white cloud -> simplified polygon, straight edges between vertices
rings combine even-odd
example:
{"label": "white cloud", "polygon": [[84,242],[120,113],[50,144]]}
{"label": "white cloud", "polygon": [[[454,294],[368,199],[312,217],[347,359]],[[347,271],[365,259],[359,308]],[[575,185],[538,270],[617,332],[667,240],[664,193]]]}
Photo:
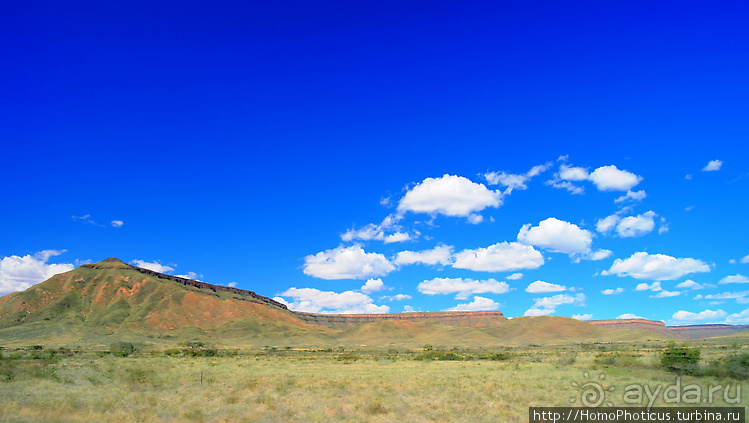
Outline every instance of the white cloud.
{"label": "white cloud", "polygon": [[327,280],[340,279],[362,279],[386,275],[395,269],[394,265],[387,260],[384,255],[376,253],[366,253],[359,244],[347,247],[340,246],[334,249],[321,252],[314,255],[309,255],[305,257],[304,273],[311,276]]}
{"label": "white cloud", "polygon": [[407,250],[399,252],[393,262],[397,265],[426,264],[427,265],[447,265],[451,263],[453,250],[453,246],[439,245],[432,249],[419,251],[417,252]]}
{"label": "white cloud", "polygon": [[472,302],[463,304],[459,304],[454,307],[446,309],[446,311],[483,311],[496,310],[499,308],[500,304],[491,299],[483,297],[478,296],[474,296],[474,300]]}
{"label": "white cloud", "polygon": [[111,222],[111,226],[116,227],[118,228],[123,226],[124,224],[124,222],[120,220],[112,220]]}
{"label": "white cloud", "polygon": [[407,312],[406,313],[410,312],[414,312],[416,311],[414,307],[409,305],[404,305],[403,312]]}
{"label": "white cloud", "polygon": [[682,294],[682,292],[680,291],[672,291],[662,290],[657,293],[658,294],[652,295],[651,294],[650,298],[664,298],[678,296]]}
{"label": "white cloud", "polygon": [[748,255],[744,257],[739,261],[743,264],[745,264],[749,263],[749,255]]}
{"label": "white cloud", "polygon": [[400,220],[400,216],[394,215],[389,215],[379,225],[371,224],[365,226],[359,229],[351,229],[341,235],[342,241],[347,242],[357,240],[367,241],[372,240],[380,241],[386,243],[404,242],[415,238],[415,236],[405,232],[402,232],[400,227],[396,223]]}
{"label": "white cloud", "polygon": [[514,189],[523,190],[527,189],[527,183],[532,177],[536,176],[545,171],[552,165],[548,163],[546,164],[535,166],[526,173],[524,174],[514,174],[503,172],[490,172],[483,174],[489,185],[500,185],[506,188],[504,194],[510,194]]}
{"label": "white cloud", "polygon": [[514,273],[506,277],[506,279],[511,280],[518,280],[522,278],[524,274],[520,273]]}
{"label": "white cloud", "polygon": [[744,304],[749,302],[749,291],[740,291],[738,292],[727,292],[716,294],[704,295],[699,295],[695,296],[694,300],[703,300],[701,299],[710,300],[734,300],[738,303]]}
{"label": "white cloud", "polygon": [[369,293],[376,292],[381,290],[385,288],[383,281],[378,278],[376,279],[371,279],[367,280],[365,284],[360,288],[362,292]]}
{"label": "white cloud", "polygon": [[557,292],[564,291],[568,288],[561,285],[550,283],[543,281],[539,280],[532,283],[527,287],[525,291],[531,293],[540,293]]}
{"label": "white cloud", "polygon": [[456,216],[467,217],[488,207],[499,207],[502,203],[502,192],[489,190],[482,184],[475,183],[464,177],[446,174],[440,178],[427,178],[408,191],[400,201],[398,205],[398,212],[403,213],[409,211],[418,213],[441,214],[448,216]]}
{"label": "white cloud", "polygon": [[602,294],[607,295],[617,295],[625,291],[623,288],[619,287],[615,288],[617,289],[606,289],[601,291]]}
{"label": "white cloud", "polygon": [[719,171],[723,163],[721,160],[711,160],[703,169],[702,167],[702,171]]}
{"label": "white cloud", "polygon": [[50,257],[59,255],[65,252],[65,250],[45,250],[32,255],[18,256],[14,255],[3,257],[0,261],[0,295],[4,295],[11,292],[24,290],[38,283],[46,280],[56,274],[66,272],[74,269],[73,265],[68,263],[60,264],[48,264],[47,262]]}
{"label": "white cloud", "polygon": [[412,299],[413,298],[409,295],[405,294],[398,294],[394,296],[384,297],[382,297],[390,301],[400,301]]}
{"label": "white cloud", "polygon": [[591,320],[593,316],[594,315],[587,313],[589,314],[576,314],[572,316],[573,319],[585,321],[587,320]]}
{"label": "white cloud", "polygon": [[689,279],[676,285],[676,288],[687,289],[697,290],[706,288],[711,286],[700,284],[690,279]]}
{"label": "white cloud", "polygon": [[598,250],[592,251],[582,257],[587,260],[596,261],[605,259],[611,256],[614,253],[610,250],[604,249],[600,249]]}
{"label": "white cloud", "polygon": [[620,220],[620,216],[613,214],[597,221],[596,230],[600,233],[607,233],[616,228],[617,225]]}
{"label": "white cloud", "polygon": [[749,324],[749,309],[746,309],[741,312],[729,315],[724,322],[728,324],[739,325],[745,325]]}
{"label": "white cloud", "polygon": [[131,263],[138,267],[154,271],[160,273],[165,273],[176,270],[173,267],[166,265],[161,264],[156,261],[152,262],[147,262],[143,260],[136,259],[131,261]]}
{"label": "white cloud", "polygon": [[719,281],[719,284],[738,283],[749,283],[749,277],[740,274],[736,274],[736,275],[727,276],[723,278]]}
{"label": "white cloud", "polygon": [[615,203],[618,203],[628,201],[641,201],[647,197],[646,192],[643,190],[637,191],[633,191],[629,190],[626,194],[615,199]]}
{"label": "white cloud", "polygon": [[584,181],[589,178],[589,174],[588,170],[582,167],[574,167],[564,164],[560,165],[560,166],[558,175],[559,179],[570,181]]}
{"label": "white cloud", "polygon": [[540,267],[544,262],[543,255],[531,246],[522,244],[515,242],[501,242],[485,248],[467,249],[455,254],[455,259],[452,266],[455,268],[467,269],[476,271],[499,272],[510,271],[522,269],[534,269]]}
{"label": "white cloud", "polygon": [[564,189],[568,190],[571,194],[578,195],[582,195],[584,192],[584,188],[567,181],[548,180],[546,184],[559,189]]}
{"label": "white cloud", "polygon": [[[202,275],[199,275],[195,272],[190,271],[186,274],[181,274],[175,275],[175,276],[193,280],[199,280],[200,277],[202,277]],[[231,282],[234,283],[236,286],[236,282]]]}
{"label": "white cloud", "polygon": [[649,285],[646,283],[640,283],[636,286],[635,291],[642,291],[649,290],[655,292],[660,291],[662,290],[661,283],[659,282],[653,282],[653,283]]}
{"label": "white cloud", "polygon": [[416,289],[420,292],[427,295],[446,294],[456,294],[456,299],[466,299],[472,294],[490,293],[501,294],[508,292],[510,288],[506,282],[499,282],[495,279],[479,280],[456,278],[433,278],[435,279],[422,281]]}
{"label": "white cloud", "polygon": [[643,214],[635,216],[629,216],[622,219],[617,225],[616,230],[619,236],[623,238],[632,237],[640,237],[652,232],[655,226],[654,218],[658,215],[654,211],[649,211]]}
{"label": "white cloud", "polygon": [[627,191],[638,184],[643,178],[625,170],[620,170],[614,165],[598,167],[595,171],[590,174],[588,179],[593,182],[600,191]]}
{"label": "white cloud", "polygon": [[639,319],[646,319],[643,317],[641,317],[631,313],[625,313],[615,318],[615,319],[620,320]]}
{"label": "white cloud", "polygon": [[227,284],[228,287],[235,288],[237,287],[237,282],[231,282]]}
{"label": "white cloud", "polygon": [[674,321],[681,322],[710,321],[710,323],[714,323],[723,318],[726,317],[727,313],[720,309],[715,311],[707,309],[701,312],[697,313],[681,310],[673,314],[672,318]]}
{"label": "white cloud", "polygon": [[323,291],[312,288],[295,288],[293,287],[280,294],[281,297],[289,297],[295,299],[291,302],[283,301],[291,310],[314,313],[372,314],[375,313],[385,313],[389,312],[389,307],[385,305],[379,306],[375,305],[370,297],[362,293],[351,291],[347,291],[340,293],[329,291]]}
{"label": "white cloud", "polygon": [[566,305],[568,304],[578,306],[585,306],[586,297],[583,293],[574,295],[566,294],[560,294],[550,297],[536,298],[533,306],[523,314],[526,316],[533,316],[548,315],[554,313],[557,307],[561,305]]}
{"label": "white cloud", "polygon": [[538,316],[542,316],[549,315],[555,312],[555,310],[553,309],[542,309],[532,308],[525,311],[524,316],[534,317]]}
{"label": "white cloud", "polygon": [[706,263],[700,260],[691,258],[677,258],[662,254],[649,254],[646,252],[637,252],[627,259],[616,259],[614,263],[609,270],[605,270],[600,274],[605,275],[631,276],[636,279],[661,280],[673,280],[692,273],[709,272],[710,268]]}
{"label": "white cloud", "polygon": [[534,227],[530,224],[523,225],[520,230],[517,237],[519,242],[554,251],[572,255],[584,253],[590,250],[592,242],[592,232],[580,228],[574,224],[551,217],[540,222],[539,225]]}
{"label": "white cloud", "polygon": [[691,180],[693,179],[693,175],[689,174],[686,174],[685,176],[685,180]]}

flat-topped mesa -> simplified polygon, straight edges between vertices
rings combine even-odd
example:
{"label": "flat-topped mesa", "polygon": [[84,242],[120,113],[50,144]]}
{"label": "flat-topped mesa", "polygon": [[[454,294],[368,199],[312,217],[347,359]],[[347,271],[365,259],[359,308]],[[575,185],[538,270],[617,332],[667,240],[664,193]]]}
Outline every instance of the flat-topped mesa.
{"label": "flat-topped mesa", "polygon": [[299,312],[294,312],[295,317],[303,321],[319,324],[334,328],[342,328],[352,325],[364,323],[384,321],[437,322],[447,324],[465,326],[484,326],[509,320],[501,312],[497,311],[476,311],[474,312],[412,312],[389,314],[318,314]]}
{"label": "flat-topped mesa", "polygon": [[610,319],[608,320],[594,320],[588,321],[589,323],[600,326],[635,326],[639,325],[658,326],[665,327],[665,323],[661,321],[655,321],[644,319]]}
{"label": "flat-topped mesa", "polygon": [[96,269],[127,269],[136,271],[149,276],[180,283],[186,286],[192,286],[201,289],[205,289],[214,292],[220,291],[227,292],[240,296],[248,296],[255,299],[283,309],[287,310],[287,306],[270,298],[259,295],[252,291],[219,285],[215,285],[186,278],[161,273],[151,270],[127,264],[116,258],[112,257],[93,264],[85,264],[80,267]]}

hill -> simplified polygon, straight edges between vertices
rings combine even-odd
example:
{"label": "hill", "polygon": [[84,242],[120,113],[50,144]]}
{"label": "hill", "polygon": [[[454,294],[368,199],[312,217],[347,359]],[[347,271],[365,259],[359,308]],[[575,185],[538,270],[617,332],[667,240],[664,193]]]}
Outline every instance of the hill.
{"label": "hill", "polygon": [[330,315],[292,312],[285,305],[251,291],[222,286],[159,273],[127,264],[115,258],[109,258],[98,263],[81,266],[69,272],[59,274],[26,290],[0,298],[0,340],[5,345],[73,345],[104,347],[121,340],[157,347],[169,347],[197,340],[220,346],[267,346],[329,347],[339,345],[376,346],[466,345],[481,346],[592,341],[617,341],[680,337],[683,332],[675,332],[661,323],[641,320],[585,322],[563,317],[524,317],[508,319],[499,311],[340,315]]}

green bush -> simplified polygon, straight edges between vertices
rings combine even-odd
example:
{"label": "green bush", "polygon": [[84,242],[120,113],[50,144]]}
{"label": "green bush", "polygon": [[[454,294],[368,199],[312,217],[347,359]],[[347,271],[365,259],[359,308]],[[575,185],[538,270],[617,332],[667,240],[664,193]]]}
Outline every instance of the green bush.
{"label": "green bush", "polygon": [[701,351],[699,348],[690,348],[686,346],[677,346],[672,344],[661,353],[660,362],[661,366],[667,370],[678,373],[691,374],[697,372],[700,359]]}
{"label": "green bush", "polygon": [[749,379],[749,353],[736,354],[717,361],[711,362],[707,369],[704,370],[703,374],[707,376],[724,377],[742,380]]}
{"label": "green bush", "polygon": [[414,358],[416,360],[427,360],[450,361],[458,361],[463,360],[463,357],[453,352],[435,351],[429,351],[424,353],[416,355]]}
{"label": "green bush", "polygon": [[135,352],[135,347],[132,343],[126,342],[116,342],[111,344],[110,348],[110,352],[115,355],[123,357],[127,357]]}

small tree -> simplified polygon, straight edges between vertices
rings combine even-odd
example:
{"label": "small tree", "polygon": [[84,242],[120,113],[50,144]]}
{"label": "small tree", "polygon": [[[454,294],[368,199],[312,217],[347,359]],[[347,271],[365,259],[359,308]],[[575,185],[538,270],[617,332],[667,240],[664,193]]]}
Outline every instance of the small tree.
{"label": "small tree", "polygon": [[691,348],[684,346],[676,346],[675,344],[671,344],[661,353],[660,363],[665,369],[673,372],[680,373],[691,374],[697,370],[700,359],[701,352],[699,348]]}
{"label": "small tree", "polygon": [[135,352],[135,348],[133,344],[128,342],[116,342],[110,345],[110,352],[115,355],[123,357],[126,357]]}

